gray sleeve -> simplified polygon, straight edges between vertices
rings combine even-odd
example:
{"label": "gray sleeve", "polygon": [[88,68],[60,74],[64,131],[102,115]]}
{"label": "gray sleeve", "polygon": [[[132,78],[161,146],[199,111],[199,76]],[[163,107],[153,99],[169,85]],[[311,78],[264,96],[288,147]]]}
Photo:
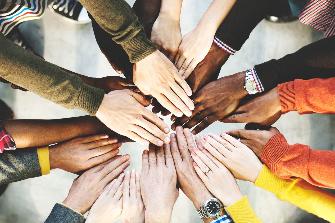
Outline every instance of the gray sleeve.
{"label": "gray sleeve", "polygon": [[4,185],[13,182],[19,181],[30,178],[41,176],[41,171],[40,167],[37,153],[37,149],[19,149],[21,150],[10,151],[6,151],[2,154],[0,154],[0,185]]}
{"label": "gray sleeve", "polygon": [[46,220],[45,223],[83,223],[86,221],[85,220],[84,216],[76,212],[69,208],[68,208],[61,204],[57,203],[53,208],[50,214]]}

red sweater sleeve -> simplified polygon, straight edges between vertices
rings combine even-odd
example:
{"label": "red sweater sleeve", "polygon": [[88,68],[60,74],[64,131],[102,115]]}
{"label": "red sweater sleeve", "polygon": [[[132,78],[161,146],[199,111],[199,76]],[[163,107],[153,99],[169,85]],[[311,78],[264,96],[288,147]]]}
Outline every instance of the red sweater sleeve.
{"label": "red sweater sleeve", "polygon": [[302,114],[303,113],[329,113],[327,114],[335,113],[335,78],[329,78],[327,79],[315,79],[305,80],[297,79],[293,81],[278,85],[278,93],[280,97],[281,104],[282,110],[282,114],[291,111],[297,111]]}
{"label": "red sweater sleeve", "polygon": [[308,146],[299,144],[289,145],[282,134],[277,134],[269,140],[261,154],[261,159],[269,168],[274,174],[281,178],[286,179],[293,177],[301,178],[316,186],[335,189],[335,151],[327,151],[313,150]]}

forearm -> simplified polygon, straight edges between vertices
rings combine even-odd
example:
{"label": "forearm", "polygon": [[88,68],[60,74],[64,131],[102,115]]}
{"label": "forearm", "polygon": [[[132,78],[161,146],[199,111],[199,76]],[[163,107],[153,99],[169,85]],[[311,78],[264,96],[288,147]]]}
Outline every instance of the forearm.
{"label": "forearm", "polygon": [[160,15],[165,15],[169,16],[169,18],[174,20],[178,22],[180,21],[181,10],[182,6],[183,0],[162,0],[161,4]]}
{"label": "forearm", "polygon": [[229,13],[233,7],[236,1],[237,0],[213,0],[209,7],[201,19],[197,26],[198,29],[205,31],[210,34],[214,37],[215,34],[220,25]]}
{"label": "forearm", "polygon": [[283,83],[297,79],[301,79],[324,78],[334,77],[335,73],[335,60],[332,58],[335,58],[335,35],[334,37],[326,38],[310,44],[302,48],[296,52],[288,55],[280,59],[276,60],[271,60],[262,64],[255,66],[257,74],[261,81],[265,91],[269,90],[277,86],[278,84]]}
{"label": "forearm", "polygon": [[306,211],[324,219],[330,222],[335,222],[335,215],[333,214],[335,211],[335,196],[316,187],[304,181],[298,179],[296,180],[283,180],[273,175],[265,166],[261,172],[254,185],[269,191],[275,194],[278,198],[289,202]]}
{"label": "forearm", "polygon": [[93,17],[96,21],[106,32],[110,34],[113,40],[117,43],[121,45],[128,55],[132,63],[135,63],[141,60],[155,51],[156,49],[152,42],[146,37],[144,30],[137,17],[132,10],[128,4],[123,0],[109,0],[111,1],[99,0],[92,1],[90,0],[82,0],[80,1],[83,5]]}
{"label": "forearm", "polygon": [[0,54],[0,76],[11,83],[18,85],[56,103],[68,108],[76,108],[81,109],[91,114],[95,114],[101,103],[104,94],[103,90],[92,87],[83,83],[80,78],[73,75],[65,71],[56,65],[49,63],[34,55],[18,47],[13,43],[8,40],[0,33],[0,43],[1,47]]}
{"label": "forearm", "polygon": [[99,121],[96,118],[88,116],[82,116],[84,117],[79,117],[63,119],[47,120],[15,120],[5,121],[3,124],[6,130],[13,138],[16,144],[17,148],[23,148],[36,147],[48,145],[53,143],[60,142],[72,139],[77,137],[89,135],[106,132],[109,130]]}

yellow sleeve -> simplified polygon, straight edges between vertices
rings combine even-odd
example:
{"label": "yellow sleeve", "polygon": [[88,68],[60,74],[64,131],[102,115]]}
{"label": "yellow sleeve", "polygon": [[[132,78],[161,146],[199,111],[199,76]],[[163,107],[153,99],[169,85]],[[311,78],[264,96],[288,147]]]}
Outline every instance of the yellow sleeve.
{"label": "yellow sleeve", "polygon": [[45,147],[41,148],[38,148],[37,150],[38,158],[41,170],[41,174],[44,175],[46,175],[50,173],[50,166],[49,151],[49,147]]}
{"label": "yellow sleeve", "polygon": [[290,180],[285,180],[281,179],[276,176],[264,165],[263,168],[256,181],[255,184],[257,186],[273,193],[281,200],[287,201],[304,210],[326,220],[330,222],[335,222],[335,196],[300,179]]}
{"label": "yellow sleeve", "polygon": [[243,197],[242,199],[238,201],[234,204],[226,208],[226,210],[235,223],[261,223],[262,221],[257,217],[252,208],[249,202],[247,197]]}

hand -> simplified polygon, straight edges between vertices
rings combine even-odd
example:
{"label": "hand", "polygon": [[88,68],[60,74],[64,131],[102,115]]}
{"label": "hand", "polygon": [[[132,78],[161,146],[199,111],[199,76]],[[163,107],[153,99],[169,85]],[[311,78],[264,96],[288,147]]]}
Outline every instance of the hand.
{"label": "hand", "polygon": [[274,123],[280,118],[281,114],[281,105],[278,93],[276,87],[270,91],[262,95],[257,97],[243,105],[242,105],[232,114],[224,119],[223,118],[223,122],[234,123],[255,123],[260,124],[266,126],[270,126]]}
{"label": "hand", "polygon": [[115,90],[120,90],[129,89],[135,92],[139,93],[139,91],[137,87],[132,83],[126,79],[121,77],[115,76],[105,76],[107,77],[97,78],[92,78],[92,82],[91,85],[104,90],[106,94],[107,93],[108,93]]}
{"label": "hand", "polygon": [[50,161],[50,168],[53,169],[59,168],[69,172],[76,173],[83,171],[98,165],[107,161],[116,156],[119,152],[120,143],[117,143],[117,139],[113,138],[110,138],[106,135],[94,135],[96,136],[91,136],[73,139],[69,141],[60,143],[55,145],[51,146],[49,151]]}
{"label": "hand", "polygon": [[157,99],[159,103],[175,115],[181,117],[184,113],[186,116],[190,116],[193,113],[190,111],[194,109],[194,104],[188,96],[191,96],[192,92],[190,88],[186,82],[178,73],[174,65],[159,51],[154,52],[134,65],[134,72],[133,78],[136,85],[143,93],[147,95],[151,95]]}
{"label": "hand", "polygon": [[179,73],[184,79],[188,78],[195,68],[205,57],[208,53],[210,49],[214,39],[214,35],[204,29],[197,27],[192,31],[184,36],[181,43],[177,54],[175,63],[178,69]]}
{"label": "hand", "polygon": [[195,95],[194,100],[196,108],[190,118],[184,117],[177,119],[173,126],[173,128],[178,125],[182,125],[186,128],[191,128],[196,126],[193,131],[194,134],[200,132],[214,122],[218,120],[222,120],[228,115],[235,111],[239,104],[241,99],[248,94],[244,88],[245,73],[241,72],[233,75],[221,78],[208,84],[204,87]]}
{"label": "hand", "polygon": [[198,64],[187,80],[193,92],[194,93],[198,92],[204,86],[212,81],[215,81],[218,77],[219,76],[222,65],[226,62],[230,55],[229,53],[219,47],[213,42],[209,51],[205,58]]}
{"label": "hand", "polygon": [[130,175],[128,171],[125,176],[124,184],[123,189],[123,205],[121,217],[123,223],[144,223],[144,207],[141,195],[140,180],[140,175],[133,170]]}
{"label": "hand", "polygon": [[127,155],[125,156],[119,156],[113,159],[107,163],[102,164],[91,169],[82,174],[80,177],[75,180],[71,187],[68,195],[63,204],[68,207],[82,214],[86,213],[101,194],[104,190],[106,186],[123,172],[129,165],[129,156]]}
{"label": "hand", "polygon": [[186,129],[183,130],[181,127],[177,127],[176,131],[176,135],[172,134],[171,137],[171,148],[172,154],[177,172],[178,180],[180,187],[185,194],[193,203],[197,210],[198,210],[205,201],[212,197],[210,193],[204,184],[198,176],[195,171],[193,167],[192,160],[189,150],[192,150],[196,148],[196,145],[193,139],[193,135],[191,134],[190,130]]}
{"label": "hand", "polygon": [[258,175],[262,168],[262,164],[254,153],[246,146],[240,142],[236,139],[226,134],[222,134],[220,137],[216,135],[212,135],[205,137],[205,142],[202,146],[214,157],[221,162],[224,166],[228,168],[237,179],[249,181],[254,183],[257,179]]}
{"label": "hand", "polygon": [[182,38],[180,26],[180,21],[173,18],[165,13],[160,13],[154,24],[152,28],[151,39],[153,43],[157,44],[162,52],[164,52],[172,62],[174,62],[176,55],[178,51],[178,48],[181,42]]}
{"label": "hand", "polygon": [[145,208],[145,216],[146,222],[170,222],[173,207],[175,203],[178,196],[177,181],[177,177],[171,152],[169,144],[165,144],[164,147],[157,148],[153,147],[149,147],[149,151],[143,151],[142,162],[141,185],[141,191]]}
{"label": "hand", "polygon": [[280,133],[278,129],[274,128],[269,128],[271,129],[267,131],[265,130],[241,130],[229,131],[228,134],[238,138],[240,138],[241,142],[242,143],[249,147],[258,157],[260,157],[266,145],[271,138],[277,134]]}
{"label": "hand", "polygon": [[240,200],[243,197],[240,191],[235,179],[228,169],[216,159],[205,150],[202,151],[198,149],[191,154],[195,162],[193,163],[195,170],[201,179],[212,194],[222,202],[224,206],[228,207]]}
{"label": "hand", "polygon": [[100,196],[95,202],[92,207],[87,218],[86,223],[108,223],[116,221],[120,217],[122,209],[122,191],[124,186],[123,183],[124,175],[122,172],[118,178],[114,180],[108,185]]}
{"label": "hand", "polygon": [[169,143],[169,138],[166,134],[169,130],[168,126],[158,117],[144,107],[147,105],[145,99],[142,95],[133,92],[129,90],[117,90],[105,95],[96,115],[104,124],[112,130],[122,135],[126,136],[135,141],[141,142],[145,142],[149,141],[154,144],[160,146],[164,144],[162,142]]}

